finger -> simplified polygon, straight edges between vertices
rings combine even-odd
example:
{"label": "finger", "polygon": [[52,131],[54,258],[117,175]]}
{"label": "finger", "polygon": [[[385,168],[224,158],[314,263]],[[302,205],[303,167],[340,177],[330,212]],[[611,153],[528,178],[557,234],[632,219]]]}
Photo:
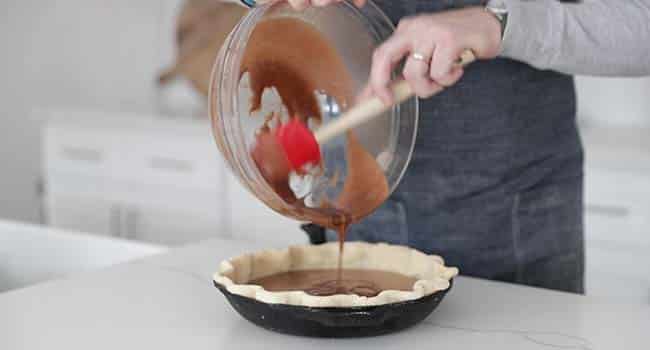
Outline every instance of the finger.
{"label": "finger", "polygon": [[435,51],[434,51],[431,63],[430,74],[431,79],[435,81],[440,83],[439,80],[451,73],[452,69],[456,66],[455,63],[459,56],[460,52],[453,47],[449,45],[441,45],[436,47]]}
{"label": "finger", "polygon": [[417,16],[408,16],[410,17],[405,17],[400,20],[395,31],[398,32],[403,32],[410,31],[414,25],[415,24],[417,24]]}
{"label": "finger", "polygon": [[457,83],[460,79],[464,73],[464,70],[462,66],[454,66],[451,71],[447,74],[437,79],[435,82],[444,87],[448,87],[453,85]]}
{"label": "finger", "polygon": [[313,6],[317,7],[321,7],[326,6],[330,4],[335,1],[329,0],[311,0],[310,2]]}
{"label": "finger", "polygon": [[354,0],[353,2],[355,6],[359,8],[363,7],[366,3],[366,0]]}
{"label": "finger", "polygon": [[395,34],[376,49],[373,55],[373,59],[370,77],[370,84],[374,92],[384,103],[388,105],[392,104],[392,94],[387,87],[391,80],[394,67],[404,56],[410,52],[411,44],[404,35]]}
{"label": "finger", "polygon": [[404,68],[403,73],[405,79],[409,84],[415,94],[420,97],[428,97],[430,90],[434,89],[438,85],[429,78],[429,68],[428,61],[419,60],[409,57]]}
{"label": "finger", "polygon": [[[415,94],[421,97],[425,97],[429,94],[428,91],[435,88],[429,74],[430,70],[430,62],[434,49],[434,43],[430,40],[421,41],[416,44],[406,62],[403,73],[404,77],[412,88]],[[422,59],[416,59],[417,54]]]}
{"label": "finger", "polygon": [[305,9],[310,5],[310,1],[308,0],[288,0],[289,5],[295,10],[299,11],[303,11]]}

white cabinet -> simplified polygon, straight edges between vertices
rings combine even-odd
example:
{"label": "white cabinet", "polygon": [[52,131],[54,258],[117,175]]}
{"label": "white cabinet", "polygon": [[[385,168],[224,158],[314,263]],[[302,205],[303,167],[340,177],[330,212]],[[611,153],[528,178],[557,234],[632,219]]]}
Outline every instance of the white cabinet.
{"label": "white cabinet", "polygon": [[226,177],[228,179],[227,184],[227,196],[229,199],[229,211],[233,237],[239,239],[251,239],[287,245],[288,244],[303,244],[308,243],[307,235],[300,229],[300,224],[296,221],[285,217],[275,212],[266,206],[245,189],[229,172]]}
{"label": "white cabinet", "polygon": [[260,202],[237,182],[226,167],[212,138],[208,120],[186,119],[173,119],[151,116],[115,114],[77,111],[49,111],[49,120],[43,132],[45,216],[49,224],[58,227],[169,245],[178,245],[217,236],[264,241],[279,245],[307,242],[306,235],[301,231],[297,222],[277,214]]}
{"label": "white cabinet", "polygon": [[650,146],[647,129],[587,129],[583,134],[586,152],[585,187],[585,230],[586,252],[586,289],[588,295],[616,298],[625,301],[650,303],[650,200]]}
{"label": "white cabinet", "polygon": [[208,214],[201,210],[195,210],[191,207],[187,208],[170,207],[159,204],[146,204],[128,200],[116,201],[106,200],[104,196],[98,194],[94,196],[78,197],[72,195],[50,194],[47,198],[46,208],[48,224],[55,227],[78,231],[142,241],[166,245],[178,245],[210,238],[211,237],[229,235],[228,231],[227,218],[221,221],[222,213]]}
{"label": "white cabinet", "polygon": [[585,216],[587,238],[592,241],[607,242],[619,245],[621,244],[635,247],[640,245],[648,247],[650,253],[650,200],[650,175],[621,170],[612,170],[594,166],[587,166],[585,173]]}
{"label": "white cabinet", "polygon": [[197,241],[214,237],[219,229],[220,223],[216,218],[208,215],[201,215],[189,210],[180,210],[161,207],[127,206],[123,212],[123,222],[126,238],[148,241],[153,241],[168,245],[176,245],[185,243],[191,241]]}
{"label": "white cabinet", "polygon": [[611,297],[629,302],[650,303],[650,257],[647,253],[647,248],[637,247],[618,246],[612,243],[604,243],[587,241],[586,248],[586,290],[588,295],[600,297]]}
{"label": "white cabinet", "polygon": [[637,125],[648,125],[648,118],[650,114],[650,78],[646,77],[638,78],[627,77],[623,78],[579,76],[575,79],[578,96],[578,114],[580,118],[592,123],[615,126],[627,126],[632,129]]}
{"label": "white cabinet", "polygon": [[71,195],[47,196],[46,211],[49,224],[56,227],[75,231],[90,232],[105,235],[119,236],[121,230],[120,225],[120,209],[118,205],[110,201],[104,200],[100,198],[85,197]]}
{"label": "white cabinet", "polygon": [[43,131],[44,177],[44,206],[47,223],[56,227],[170,245],[177,245],[217,236],[230,235],[230,225],[223,185],[225,169],[219,159],[218,152],[211,135],[208,121],[187,119],[179,120],[148,116],[74,111],[57,111],[48,113],[48,123]]}

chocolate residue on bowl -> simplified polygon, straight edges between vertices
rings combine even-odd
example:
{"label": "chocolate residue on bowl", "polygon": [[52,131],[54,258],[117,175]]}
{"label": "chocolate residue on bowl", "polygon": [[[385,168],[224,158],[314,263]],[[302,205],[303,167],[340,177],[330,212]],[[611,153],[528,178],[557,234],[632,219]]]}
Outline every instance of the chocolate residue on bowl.
{"label": "chocolate residue on bowl", "polygon": [[[275,88],[291,116],[300,118],[304,122],[311,118],[317,126],[321,120],[320,108],[314,91],[321,91],[335,98],[341,107],[354,99],[351,77],[341,57],[333,46],[321,33],[308,23],[296,18],[268,18],[257,24],[248,41],[241,65],[241,76],[248,71],[250,87],[252,91],[251,111],[259,110],[263,93],[266,88]],[[324,203],[323,210],[307,210],[305,219],[333,229],[339,229],[342,224],[347,225],[368,215],[388,197],[389,188],[383,171],[373,156],[366,151],[353,133],[349,132],[347,136],[346,158],[348,170],[343,189],[334,203]],[[253,158],[265,179],[286,202],[298,206],[302,205],[290,191],[288,184],[289,167],[280,145],[274,141],[273,129],[266,122],[264,127],[258,132],[256,144],[252,152]]]}
{"label": "chocolate residue on bowl", "polygon": [[[241,65],[240,76],[248,73],[252,96],[250,104],[252,113],[260,108],[262,96],[265,89],[274,87],[292,118],[299,118],[304,124],[311,120],[313,125],[321,125],[321,111],[315,92],[320,91],[335,98],[339,105],[344,107],[354,99],[352,79],[342,59],[334,47],[321,33],[308,23],[296,18],[268,18],[257,24],[248,41]],[[385,201],[389,194],[388,184],[383,171],[373,156],[366,151],[352,131],[347,133],[346,161],[348,170],[341,193],[333,202],[322,203],[319,208],[307,207],[302,200],[296,197],[289,186],[290,165],[279,143],[275,138],[274,129],[266,122],[259,132],[251,155],[262,175],[275,192],[301,215],[303,219],[337,231],[342,255],[347,227],[369,214]]]}
{"label": "chocolate residue on bowl", "polygon": [[329,41],[311,25],[299,19],[286,17],[266,19],[258,23],[250,36],[241,64],[241,75],[248,71],[252,93],[251,111],[259,110],[264,89],[274,87],[280,95],[283,103],[291,116],[298,116],[302,118],[314,118],[320,122],[320,109],[314,91],[324,91],[336,99],[341,106],[345,106],[353,94],[351,80],[343,61]]}

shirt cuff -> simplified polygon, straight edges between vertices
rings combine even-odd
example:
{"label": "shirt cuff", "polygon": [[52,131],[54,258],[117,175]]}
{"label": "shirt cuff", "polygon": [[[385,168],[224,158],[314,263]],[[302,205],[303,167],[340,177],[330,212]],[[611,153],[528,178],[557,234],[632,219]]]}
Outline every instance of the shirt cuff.
{"label": "shirt cuff", "polygon": [[505,1],[508,12],[507,22],[504,33],[502,35],[502,39],[500,55],[506,57],[510,57],[513,53],[521,50],[521,45],[517,45],[518,39],[516,33],[521,26],[520,18],[520,1]]}
{"label": "shirt cuff", "polygon": [[555,9],[554,1],[537,1],[505,0],[508,12],[508,18],[501,46],[500,56],[525,61],[536,58],[544,54],[553,47],[554,35],[551,25],[549,16]]}

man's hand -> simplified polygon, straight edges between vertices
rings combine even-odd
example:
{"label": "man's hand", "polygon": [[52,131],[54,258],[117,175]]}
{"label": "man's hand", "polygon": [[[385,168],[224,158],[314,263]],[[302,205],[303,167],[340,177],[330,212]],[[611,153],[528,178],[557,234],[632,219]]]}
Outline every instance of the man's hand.
{"label": "man's hand", "polygon": [[[310,6],[321,7],[329,5],[335,3],[343,2],[343,0],[287,0],[291,7],[299,11],[303,10]],[[356,7],[361,7],[365,5],[366,0],[352,0]]]}
{"label": "man's hand", "polygon": [[405,57],[407,57],[403,72],[404,76],[417,96],[426,98],[457,82],[463,74],[463,68],[456,63],[463,50],[470,49],[480,59],[494,58],[498,55],[501,43],[501,27],[497,19],[481,7],[473,7],[464,9],[416,16],[402,19],[393,35],[374,51],[369,87],[372,93],[380,98],[387,104],[392,104],[392,96],[388,88],[391,78],[391,74],[396,65]]}

